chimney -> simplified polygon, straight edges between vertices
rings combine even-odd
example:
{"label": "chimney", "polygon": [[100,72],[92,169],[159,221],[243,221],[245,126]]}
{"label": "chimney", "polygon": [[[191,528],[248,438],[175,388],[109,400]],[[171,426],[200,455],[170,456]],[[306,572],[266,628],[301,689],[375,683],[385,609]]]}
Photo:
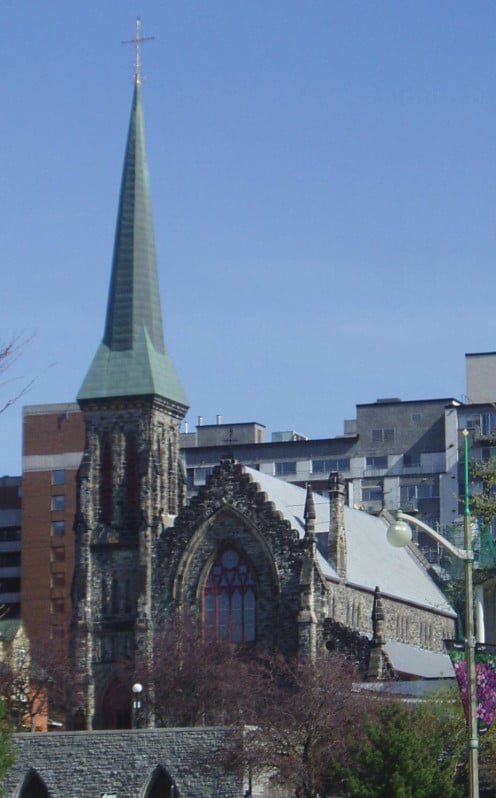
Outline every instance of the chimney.
{"label": "chimney", "polygon": [[198,421],[197,426],[199,427],[203,426],[203,422],[204,422],[203,416],[198,416]]}
{"label": "chimney", "polygon": [[328,540],[328,558],[334,565],[339,577],[345,580],[347,571],[347,562],[346,541],[344,521],[344,508],[345,484],[341,472],[332,472],[329,476],[328,486],[329,490],[330,522]]}
{"label": "chimney", "polygon": [[217,425],[221,425],[222,423],[222,416],[219,414],[217,414],[216,417],[216,423]]}

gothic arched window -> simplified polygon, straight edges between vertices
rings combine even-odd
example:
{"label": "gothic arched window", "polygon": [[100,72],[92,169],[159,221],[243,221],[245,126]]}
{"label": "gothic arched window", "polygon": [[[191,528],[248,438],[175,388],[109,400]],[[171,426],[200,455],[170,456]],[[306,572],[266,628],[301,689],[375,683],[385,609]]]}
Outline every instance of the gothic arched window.
{"label": "gothic arched window", "polygon": [[137,451],[135,439],[131,436],[127,441],[126,451],[127,469],[127,507],[129,513],[133,513],[137,510],[138,488],[138,470]]}
{"label": "gothic arched window", "polygon": [[213,564],[205,587],[204,600],[204,625],[206,638],[210,640],[234,642],[251,642],[255,640],[255,581],[244,558],[232,547],[221,552]]}
{"label": "gothic arched window", "polygon": [[104,444],[101,461],[101,479],[100,483],[101,489],[101,494],[100,498],[101,504],[101,514],[103,522],[110,522],[112,517],[112,505],[113,501],[112,490],[112,453],[110,444],[108,441]]}
{"label": "gothic arched window", "polygon": [[176,488],[176,479],[175,468],[178,464],[174,462],[172,441],[169,441],[168,448],[168,512],[174,515],[177,511],[176,497],[177,499]]}

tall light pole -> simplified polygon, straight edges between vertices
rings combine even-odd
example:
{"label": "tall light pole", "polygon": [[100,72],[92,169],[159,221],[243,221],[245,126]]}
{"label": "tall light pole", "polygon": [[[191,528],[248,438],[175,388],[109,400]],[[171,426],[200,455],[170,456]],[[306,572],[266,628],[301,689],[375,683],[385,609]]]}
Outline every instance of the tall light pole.
{"label": "tall light pole", "polygon": [[464,438],[464,549],[458,548],[435,530],[420,520],[401,511],[397,512],[397,522],[387,529],[387,538],[391,544],[399,547],[406,546],[412,539],[410,523],[421,529],[458,559],[464,561],[465,569],[465,652],[467,668],[468,708],[467,737],[469,777],[469,798],[479,798],[479,784],[478,759],[479,741],[477,723],[477,687],[476,678],[474,620],[473,587],[473,566],[474,556],[472,548],[470,516],[468,454],[468,432],[465,428],[462,433]]}

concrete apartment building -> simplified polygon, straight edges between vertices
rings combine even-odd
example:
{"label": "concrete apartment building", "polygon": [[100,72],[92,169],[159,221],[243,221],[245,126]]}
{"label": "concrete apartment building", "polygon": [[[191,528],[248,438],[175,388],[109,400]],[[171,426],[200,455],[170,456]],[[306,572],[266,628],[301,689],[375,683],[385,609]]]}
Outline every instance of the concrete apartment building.
{"label": "concrete apartment building", "polygon": [[[458,512],[457,475],[458,464],[457,427],[458,402],[452,398],[404,401],[397,399],[382,399],[374,403],[357,405],[356,419],[345,421],[343,436],[311,441],[296,433],[275,433],[271,443],[259,442],[265,435],[265,428],[256,423],[223,425],[218,417],[216,425],[205,425],[200,422],[195,432],[181,435],[181,444],[187,475],[188,491],[193,494],[203,484],[222,454],[231,454],[238,460],[260,471],[300,485],[311,483],[315,491],[326,492],[328,473],[339,470],[346,480],[349,505],[377,515],[383,508],[393,512],[399,508],[417,512],[427,523],[448,527]],[[426,545],[428,554],[433,551]]]}
{"label": "concrete apartment building", "polygon": [[21,590],[21,485],[22,481],[20,476],[8,477],[0,477],[0,601],[1,615],[9,620],[20,618]]}

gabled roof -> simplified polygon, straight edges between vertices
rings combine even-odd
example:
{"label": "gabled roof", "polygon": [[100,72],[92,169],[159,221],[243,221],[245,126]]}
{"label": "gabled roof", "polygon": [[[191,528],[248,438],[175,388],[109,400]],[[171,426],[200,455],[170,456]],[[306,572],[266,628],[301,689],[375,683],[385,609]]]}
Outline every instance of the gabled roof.
{"label": "gabled roof", "polygon": [[117,221],[111,279],[104,336],[78,395],[78,400],[145,395],[158,395],[186,407],[188,403],[171,359],[164,344],[148,173],[146,154],[140,80],[136,80],[124,164]]}
{"label": "gabled roof", "polygon": [[[453,617],[457,616],[440,590],[411,550],[392,547],[387,541],[386,534],[387,526],[383,520],[362,511],[344,507],[344,518],[347,552],[347,572],[346,583],[372,592],[379,584],[382,595],[411,603]],[[305,535],[304,511],[307,491],[299,487],[245,466],[246,471],[267,495],[268,499],[298,533],[301,538]],[[315,528],[318,544],[318,561],[324,576],[331,581],[340,581],[334,565],[326,559],[326,545],[329,526],[329,499],[315,492],[313,496],[316,516]]]}
{"label": "gabled roof", "polygon": [[0,641],[7,642],[11,642],[16,636],[18,632],[22,626],[22,621],[19,619],[10,619],[6,620],[0,620]]}

